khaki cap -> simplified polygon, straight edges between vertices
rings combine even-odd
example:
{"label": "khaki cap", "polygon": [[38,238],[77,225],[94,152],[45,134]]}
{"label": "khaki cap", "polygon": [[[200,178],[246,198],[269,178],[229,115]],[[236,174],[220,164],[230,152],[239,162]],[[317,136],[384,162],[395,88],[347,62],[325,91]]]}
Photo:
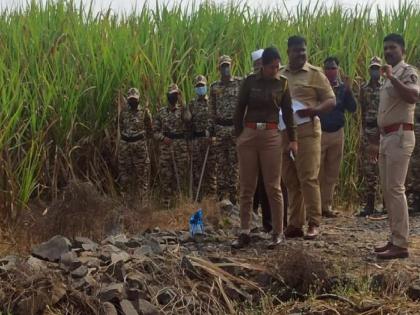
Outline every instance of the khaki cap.
{"label": "khaki cap", "polygon": [[136,88],[130,88],[127,93],[127,99],[134,98],[138,100],[139,100],[140,96],[139,90]]}
{"label": "khaki cap", "polygon": [[168,89],[168,94],[179,93],[180,91],[177,85],[178,84],[173,83],[171,84],[170,85]]}
{"label": "khaki cap", "polygon": [[194,81],[194,85],[196,86],[200,84],[207,85],[207,81],[205,77],[206,76],[200,75],[199,75],[195,77]]}
{"label": "khaki cap", "polygon": [[381,58],[380,58],[376,56],[372,57],[374,58],[371,58],[369,66],[369,68],[373,66],[377,66],[381,67],[382,66],[382,62]]}
{"label": "khaki cap", "polygon": [[222,55],[219,59],[219,66],[224,65],[222,64],[227,64],[231,65],[232,61],[232,59],[227,55]]}

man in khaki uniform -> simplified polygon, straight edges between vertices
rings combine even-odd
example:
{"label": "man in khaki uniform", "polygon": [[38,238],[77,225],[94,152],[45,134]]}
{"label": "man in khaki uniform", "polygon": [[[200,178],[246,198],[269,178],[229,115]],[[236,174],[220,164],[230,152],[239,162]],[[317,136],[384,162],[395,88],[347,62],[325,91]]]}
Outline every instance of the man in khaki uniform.
{"label": "man in khaki uniform", "polygon": [[407,201],[405,194],[405,182],[410,159],[415,145],[415,137],[413,129],[415,105],[419,97],[418,71],[412,66],[404,62],[405,44],[403,37],[397,34],[389,34],[384,39],[384,55],[387,65],[382,67],[382,73],[385,79],[384,84],[381,88],[378,115],[378,125],[380,133],[380,138],[373,139],[372,152],[377,151],[377,140],[379,140],[379,169],[380,179],[385,201],[389,216],[391,235],[389,242],[385,246],[374,248],[378,258],[383,259],[391,259],[408,257],[409,222]]}
{"label": "man in khaki uniform", "polygon": [[[319,228],[321,221],[321,198],[318,177],[320,168],[321,146],[321,130],[320,121],[317,115],[329,111],[335,107],[336,99],[332,87],[321,69],[312,65],[307,62],[306,43],[304,38],[297,36],[293,36],[288,39],[288,48],[289,64],[282,68],[281,72],[288,80],[292,99],[304,105],[305,109],[297,110],[296,114],[301,118],[310,118],[309,121],[303,122],[296,121],[298,125],[297,130],[299,151],[294,160],[287,149],[283,154],[283,168],[282,175],[288,191],[290,213],[288,226],[285,231],[285,238],[302,237],[305,223],[305,209],[308,222],[308,228],[305,239],[315,239],[319,233]],[[284,142],[288,144],[287,134],[283,131]]]}

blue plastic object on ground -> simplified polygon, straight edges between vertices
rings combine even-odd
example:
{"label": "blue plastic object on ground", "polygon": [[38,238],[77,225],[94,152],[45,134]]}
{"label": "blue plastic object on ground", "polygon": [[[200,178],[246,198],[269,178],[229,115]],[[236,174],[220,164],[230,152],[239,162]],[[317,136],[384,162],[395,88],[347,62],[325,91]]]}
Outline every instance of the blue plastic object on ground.
{"label": "blue plastic object on ground", "polygon": [[197,234],[204,234],[203,214],[203,213],[202,209],[198,209],[190,218],[189,224],[190,228],[190,233],[192,237]]}

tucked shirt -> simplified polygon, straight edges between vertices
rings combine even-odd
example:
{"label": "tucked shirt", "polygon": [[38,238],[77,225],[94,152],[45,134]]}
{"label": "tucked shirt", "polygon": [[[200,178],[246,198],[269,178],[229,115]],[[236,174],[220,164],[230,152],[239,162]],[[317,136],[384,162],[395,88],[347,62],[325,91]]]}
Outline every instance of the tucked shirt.
{"label": "tucked shirt", "polygon": [[282,110],[284,120],[290,140],[295,142],[296,138],[296,128],[294,120],[290,94],[287,79],[279,74],[274,78],[270,79],[263,78],[261,72],[249,75],[244,81],[240,89],[238,102],[235,110],[234,121],[236,136],[242,132],[244,122],[253,122],[258,123],[271,122],[279,124],[279,110]]}
{"label": "tucked shirt", "polygon": [[322,131],[327,132],[335,132],[344,127],[345,121],[344,111],[355,112],[356,108],[356,101],[351,91],[346,89],[345,85],[341,81],[333,88],[336,98],[336,105],[333,110],[329,112],[320,114],[320,118]]}
{"label": "tucked shirt", "polygon": [[290,69],[289,65],[282,67],[281,74],[287,78],[289,84],[291,97],[305,105],[312,108],[315,107],[326,100],[331,98],[335,98],[334,92],[328,80],[324,74],[321,68],[316,67],[306,62],[301,69],[295,70]]}
{"label": "tucked shirt", "polygon": [[[380,91],[380,98],[378,114],[378,126],[381,128],[394,124],[401,123],[407,123],[414,124],[414,119],[415,103],[409,103],[402,99],[399,93],[389,79],[386,79]],[[416,68],[402,61],[394,67],[393,66],[392,72],[394,76],[406,85],[412,86],[419,91],[418,74]]]}

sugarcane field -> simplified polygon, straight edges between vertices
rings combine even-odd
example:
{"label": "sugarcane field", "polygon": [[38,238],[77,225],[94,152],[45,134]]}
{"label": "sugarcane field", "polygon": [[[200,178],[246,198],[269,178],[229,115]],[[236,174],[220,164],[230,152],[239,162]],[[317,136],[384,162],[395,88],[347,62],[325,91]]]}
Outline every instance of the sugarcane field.
{"label": "sugarcane field", "polygon": [[156,315],[160,314],[377,315],[420,315],[420,0],[276,0],[188,0],[184,1],[110,0],[0,0],[0,315]]}

